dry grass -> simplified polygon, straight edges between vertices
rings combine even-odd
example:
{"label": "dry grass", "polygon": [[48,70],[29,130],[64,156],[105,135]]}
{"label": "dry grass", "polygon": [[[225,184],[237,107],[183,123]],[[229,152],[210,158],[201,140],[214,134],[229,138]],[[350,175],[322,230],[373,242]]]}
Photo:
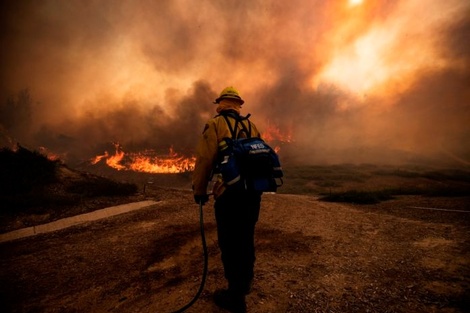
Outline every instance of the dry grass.
{"label": "dry grass", "polygon": [[346,164],[342,165],[320,166],[298,166],[285,169],[285,184],[279,191],[280,193],[299,194],[311,194],[322,195],[324,201],[353,203],[360,204],[371,204],[392,199],[394,196],[407,195],[421,195],[431,197],[461,197],[470,196],[470,171],[466,169],[458,169],[436,168],[409,165],[399,166],[357,165]]}

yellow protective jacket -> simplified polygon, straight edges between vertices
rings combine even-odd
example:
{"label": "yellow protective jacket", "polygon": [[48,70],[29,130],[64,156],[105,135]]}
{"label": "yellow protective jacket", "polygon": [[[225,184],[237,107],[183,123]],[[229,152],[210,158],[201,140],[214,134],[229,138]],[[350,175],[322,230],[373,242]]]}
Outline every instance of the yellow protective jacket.
{"label": "yellow protective jacket", "polygon": [[[192,183],[194,195],[207,195],[207,187],[211,177],[212,171],[216,164],[218,153],[218,145],[226,137],[231,138],[232,136],[224,116],[218,115],[208,121],[205,126],[202,136],[199,141],[196,151],[196,160]],[[245,118],[239,122],[236,132],[237,134],[242,128],[241,122],[244,124],[247,129],[251,123],[251,137],[261,137],[259,132],[254,123]],[[224,183],[219,176],[219,180],[215,183],[212,191],[215,198],[221,195],[225,189]],[[236,121],[233,117],[227,117],[233,129],[234,128]]]}

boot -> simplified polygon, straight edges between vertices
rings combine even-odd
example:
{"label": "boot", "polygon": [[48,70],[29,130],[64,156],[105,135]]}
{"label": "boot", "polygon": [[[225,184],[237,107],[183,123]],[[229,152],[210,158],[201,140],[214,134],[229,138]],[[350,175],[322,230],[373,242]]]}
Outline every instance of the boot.
{"label": "boot", "polygon": [[247,309],[245,301],[245,297],[243,294],[235,293],[229,290],[225,289],[218,289],[214,294],[214,301],[216,305],[233,313],[246,313]]}
{"label": "boot", "polygon": [[246,295],[250,294],[253,288],[253,282],[251,279],[250,281],[247,285],[243,290],[243,293]]}
{"label": "boot", "polygon": [[243,283],[237,282],[236,284],[232,282],[233,283],[229,282],[229,290],[233,291],[235,293],[239,292],[245,295],[247,295],[251,293],[253,288],[253,280],[251,280],[246,283],[241,284]]}

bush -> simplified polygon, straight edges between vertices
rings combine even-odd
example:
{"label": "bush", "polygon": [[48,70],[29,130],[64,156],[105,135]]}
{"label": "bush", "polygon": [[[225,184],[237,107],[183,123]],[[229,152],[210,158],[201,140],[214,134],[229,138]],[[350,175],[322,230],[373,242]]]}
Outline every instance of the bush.
{"label": "bush", "polygon": [[51,160],[37,151],[31,151],[20,146],[16,151],[11,150],[6,148],[0,149],[0,195],[23,194],[30,192],[34,187],[47,185],[56,181],[56,172],[59,162]]}
{"label": "bush", "polygon": [[334,202],[342,202],[360,204],[374,204],[378,203],[382,201],[393,199],[392,193],[386,190],[380,191],[361,191],[352,190],[344,192],[338,193],[333,193],[323,197],[319,199],[323,201]]}
{"label": "bush", "polygon": [[15,214],[19,213],[40,214],[47,212],[47,210],[54,210],[59,207],[64,206],[73,205],[81,201],[80,195],[59,195],[36,191],[32,191],[26,195],[2,195],[0,198],[1,203],[0,208],[1,206],[0,214]]}
{"label": "bush", "polygon": [[450,169],[446,170],[434,171],[429,171],[423,174],[423,177],[434,180],[441,181],[449,180],[470,183],[470,172],[462,170],[454,169]]}
{"label": "bush", "polygon": [[105,196],[123,196],[130,195],[136,193],[138,189],[135,184],[117,182],[101,177],[95,177],[85,180],[76,182],[67,187],[65,191],[72,193],[90,197]]}
{"label": "bush", "polygon": [[59,169],[62,165],[57,160],[50,160],[45,156],[38,152],[19,147],[15,152],[9,149],[0,149],[0,215],[5,214],[29,213],[34,214],[41,212],[53,212],[62,208],[80,203],[86,198],[97,197],[110,197],[127,196],[136,193],[138,188],[135,184],[121,183],[102,177],[82,173],[80,179],[60,178]]}
{"label": "bush", "polygon": [[437,187],[431,188],[425,192],[425,195],[431,197],[469,197],[470,195],[470,188],[467,186],[439,186],[441,187]]}

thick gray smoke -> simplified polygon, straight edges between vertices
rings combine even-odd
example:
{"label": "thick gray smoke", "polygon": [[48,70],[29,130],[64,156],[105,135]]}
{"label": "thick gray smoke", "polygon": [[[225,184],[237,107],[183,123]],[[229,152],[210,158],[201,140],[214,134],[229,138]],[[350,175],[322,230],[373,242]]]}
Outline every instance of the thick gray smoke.
{"label": "thick gray smoke", "polygon": [[0,7],[1,41],[0,62],[0,119],[3,145],[16,141],[33,148],[40,146],[67,157],[70,162],[78,162],[113,149],[111,143],[118,141],[126,152],[153,149],[165,151],[171,147],[183,154],[191,155],[207,118],[216,114],[213,101],[224,87],[232,85],[238,88],[246,101],[243,114],[251,113],[261,130],[277,129],[286,136],[274,136],[273,144],[281,144],[281,154],[286,162],[328,163],[351,162],[398,162],[428,158],[470,165],[470,6],[465,0],[429,1],[427,10],[420,10],[416,1],[365,1],[355,6],[345,1],[295,1],[282,2],[271,0],[243,1],[203,1],[197,4],[187,1],[2,1]]}

